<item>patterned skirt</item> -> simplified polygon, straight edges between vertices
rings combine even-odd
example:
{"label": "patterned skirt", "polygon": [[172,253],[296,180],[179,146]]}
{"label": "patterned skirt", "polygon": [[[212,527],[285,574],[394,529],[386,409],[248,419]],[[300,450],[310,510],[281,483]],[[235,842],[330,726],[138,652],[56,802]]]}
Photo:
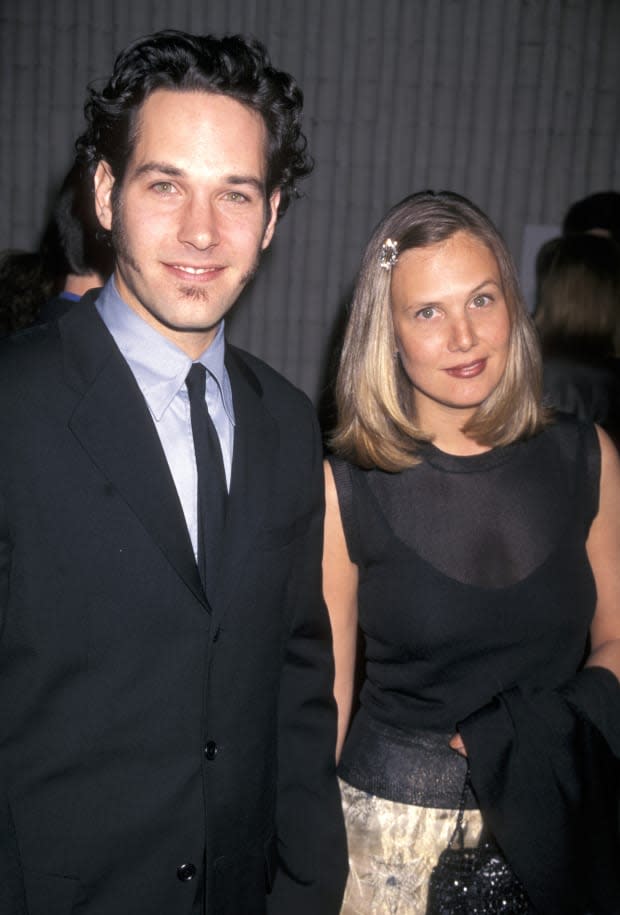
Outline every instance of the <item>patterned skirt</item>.
{"label": "patterned skirt", "polygon": [[[447,746],[450,735],[423,732],[405,733],[370,720],[364,713],[359,713],[353,725],[339,769],[341,791],[349,851],[349,873],[341,915],[423,915],[426,911],[429,876],[441,853],[448,845],[456,824],[457,810],[464,783],[466,762]],[[464,817],[466,845],[477,845],[482,827],[481,815],[470,795]]]}

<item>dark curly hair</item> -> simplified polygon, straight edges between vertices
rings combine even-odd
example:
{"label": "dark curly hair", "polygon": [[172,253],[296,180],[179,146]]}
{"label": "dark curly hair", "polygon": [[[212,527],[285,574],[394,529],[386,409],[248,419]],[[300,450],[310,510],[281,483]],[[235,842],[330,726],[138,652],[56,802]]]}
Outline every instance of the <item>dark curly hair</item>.
{"label": "dark curly hair", "polygon": [[134,41],[118,55],[109,81],[100,92],[91,85],[85,110],[88,127],[76,142],[78,157],[93,173],[100,160],[106,160],[113,172],[116,191],[120,187],[136,136],[137,115],[144,100],[157,89],[200,90],[230,96],[263,116],[268,134],[267,165],[267,195],[277,188],[281,189],[279,215],[283,214],[293,197],[300,196],[295,183],[312,171],[312,161],[306,152],[307,141],[301,129],[302,92],[290,75],[272,67],[266,49],[258,40],[237,35],[221,37],[192,35],[176,30],[164,30]]}

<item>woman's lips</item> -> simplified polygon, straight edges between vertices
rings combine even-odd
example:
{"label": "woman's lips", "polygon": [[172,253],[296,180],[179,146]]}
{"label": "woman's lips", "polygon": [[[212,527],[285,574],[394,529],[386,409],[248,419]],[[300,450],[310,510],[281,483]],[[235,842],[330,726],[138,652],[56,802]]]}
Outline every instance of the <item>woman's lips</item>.
{"label": "woman's lips", "polygon": [[483,372],[486,366],[487,360],[486,358],[470,363],[456,366],[445,370],[450,376],[458,378],[472,378],[477,376]]}

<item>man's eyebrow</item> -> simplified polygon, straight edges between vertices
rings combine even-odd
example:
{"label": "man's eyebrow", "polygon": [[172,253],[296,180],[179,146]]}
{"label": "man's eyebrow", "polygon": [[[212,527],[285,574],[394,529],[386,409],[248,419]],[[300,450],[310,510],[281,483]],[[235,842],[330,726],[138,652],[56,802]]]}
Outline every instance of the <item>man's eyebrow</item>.
{"label": "man's eyebrow", "polygon": [[[184,170],[165,162],[150,161],[142,164],[136,170],[135,175],[138,177],[147,174],[155,173],[165,175],[169,177],[182,177],[186,174]],[[265,182],[253,175],[244,175],[232,174],[224,177],[223,183],[235,186],[248,185],[254,187],[259,193],[264,193],[265,189]]]}
{"label": "man's eyebrow", "polygon": [[250,185],[260,192],[263,193],[265,189],[265,182],[256,177],[251,175],[247,176],[243,175],[230,175],[226,177],[225,182],[234,185]]}
{"label": "man's eyebrow", "polygon": [[182,169],[163,162],[152,161],[144,163],[137,168],[135,173],[137,177],[148,173],[155,172],[172,177],[182,177],[184,173]]}

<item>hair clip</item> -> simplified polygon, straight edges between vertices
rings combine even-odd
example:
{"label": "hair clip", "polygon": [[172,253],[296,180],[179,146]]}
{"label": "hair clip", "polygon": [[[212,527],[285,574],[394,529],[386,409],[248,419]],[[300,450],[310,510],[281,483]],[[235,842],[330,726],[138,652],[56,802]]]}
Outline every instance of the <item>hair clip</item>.
{"label": "hair clip", "polygon": [[391,270],[397,261],[398,255],[398,243],[394,240],[389,238],[384,241],[381,248],[379,262],[381,267],[387,270]]}

